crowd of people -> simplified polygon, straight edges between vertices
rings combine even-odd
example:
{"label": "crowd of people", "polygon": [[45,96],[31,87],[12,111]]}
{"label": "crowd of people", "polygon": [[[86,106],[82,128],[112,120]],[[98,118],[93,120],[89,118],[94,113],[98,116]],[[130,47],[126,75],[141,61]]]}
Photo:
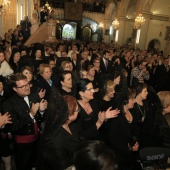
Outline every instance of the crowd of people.
{"label": "crowd of people", "polygon": [[92,169],[117,170],[138,169],[136,161],[140,149],[146,147],[170,147],[170,130],[165,115],[170,113],[170,56],[164,56],[162,52],[158,50],[143,50],[130,48],[111,44],[90,42],[82,42],[78,40],[67,41],[63,40],[58,41],[55,45],[36,43],[29,47],[22,45],[22,40],[26,37],[18,38],[18,42],[14,42],[12,38],[16,36],[19,32],[19,25],[14,32],[10,29],[3,40],[0,40],[0,127],[0,154],[7,170],[11,170],[11,155],[14,155],[17,170],[29,170],[36,167],[37,170],[69,169],[73,164],[77,170]]}

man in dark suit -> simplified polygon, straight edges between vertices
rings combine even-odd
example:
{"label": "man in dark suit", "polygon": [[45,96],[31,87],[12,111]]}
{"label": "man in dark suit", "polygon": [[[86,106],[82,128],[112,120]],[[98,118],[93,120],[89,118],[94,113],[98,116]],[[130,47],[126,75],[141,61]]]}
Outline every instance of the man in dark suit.
{"label": "man in dark suit", "polygon": [[71,55],[71,61],[73,65],[73,70],[80,70],[81,66],[80,62],[78,60],[77,54],[78,55],[76,52],[73,52]]}
{"label": "man in dark suit", "polygon": [[157,92],[162,91],[170,91],[170,73],[169,58],[167,57],[165,58],[163,58],[163,63],[162,65],[158,65],[155,72],[155,84],[156,90]]}
{"label": "man in dark suit", "polygon": [[25,16],[23,21],[22,19],[20,23],[21,27],[21,33],[23,36],[23,43],[25,43],[28,39],[30,36],[30,30],[31,24],[28,18],[28,16]]}
{"label": "man in dark suit", "polygon": [[108,74],[111,68],[112,64],[110,60],[109,59],[109,51],[105,50],[103,53],[103,56],[100,60],[100,68],[102,73],[107,74]]}
{"label": "man in dark suit", "polygon": [[14,136],[15,144],[15,158],[16,162],[17,170],[31,170],[32,167],[35,167],[37,150],[37,146],[40,133],[41,125],[43,118],[45,110],[47,107],[47,103],[44,99],[40,102],[36,101],[36,99],[32,96],[34,96],[30,91],[30,84],[25,76],[20,73],[17,73],[11,77],[10,81],[14,91],[15,91],[15,94],[5,101],[3,105],[4,112],[9,112],[11,116],[12,120],[12,124],[9,125],[9,129],[10,129]]}
{"label": "man in dark suit", "polygon": [[87,70],[87,69],[90,64],[90,62],[88,58],[88,52],[84,51],[81,53],[81,62],[80,60],[81,67],[80,65],[81,69]]}

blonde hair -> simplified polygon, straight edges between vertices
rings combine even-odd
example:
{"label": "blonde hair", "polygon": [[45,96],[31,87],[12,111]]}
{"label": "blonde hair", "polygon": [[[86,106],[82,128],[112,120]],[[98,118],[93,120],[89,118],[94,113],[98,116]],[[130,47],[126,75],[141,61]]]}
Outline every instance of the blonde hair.
{"label": "blonde hair", "polygon": [[39,74],[42,75],[44,71],[45,68],[49,67],[51,69],[49,65],[47,64],[40,64],[39,69]]}
{"label": "blonde hair", "polygon": [[169,106],[170,106],[170,91],[159,91],[161,92],[157,92],[159,93],[157,94],[160,100],[163,107],[166,108]]}
{"label": "blonde hair", "polygon": [[114,89],[115,88],[114,81],[110,80],[109,79],[106,83],[106,93],[112,92]]}
{"label": "blonde hair", "polygon": [[61,68],[64,70],[66,66],[66,64],[69,64],[69,61],[63,61],[61,64]]}

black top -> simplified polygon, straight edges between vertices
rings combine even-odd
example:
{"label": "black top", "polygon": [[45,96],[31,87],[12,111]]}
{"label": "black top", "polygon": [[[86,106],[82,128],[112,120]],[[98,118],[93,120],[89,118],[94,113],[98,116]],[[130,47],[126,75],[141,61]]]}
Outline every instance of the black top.
{"label": "black top", "polygon": [[104,138],[106,143],[109,147],[115,151],[117,158],[119,163],[123,163],[124,165],[128,165],[130,160],[132,159],[131,154],[132,154],[129,150],[128,144],[132,142],[131,141],[134,135],[135,135],[135,131],[136,127],[135,128],[135,123],[134,118],[131,123],[129,122],[128,121],[125,116],[124,113],[121,112],[118,116],[118,117],[111,119],[108,120],[108,125],[106,131],[105,129],[105,134]]}
{"label": "black top", "polygon": [[79,103],[78,104],[80,109],[81,109],[76,120],[76,123],[78,127],[79,133],[80,136],[85,139],[99,139],[99,133],[97,129],[96,123],[98,118],[99,109],[98,108],[97,102],[94,100],[92,100],[89,102],[91,107],[93,111],[89,114],[88,115]]}
{"label": "black top", "polygon": [[69,133],[63,128],[61,128],[59,132],[51,139],[46,143],[44,152],[43,156],[44,160],[45,167],[44,165],[44,170],[63,170],[72,165],[73,163],[73,155],[75,150],[77,146],[80,142],[78,134],[76,125],[73,123],[72,122],[69,126],[72,135]]}

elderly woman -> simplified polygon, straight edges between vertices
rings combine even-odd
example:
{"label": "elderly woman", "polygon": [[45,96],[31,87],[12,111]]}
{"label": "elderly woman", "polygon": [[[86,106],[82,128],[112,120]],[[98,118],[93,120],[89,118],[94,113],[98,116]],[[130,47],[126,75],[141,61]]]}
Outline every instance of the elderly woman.
{"label": "elderly woman", "polygon": [[45,90],[45,94],[44,98],[48,101],[50,97],[51,93],[52,83],[51,77],[52,73],[51,67],[47,64],[41,64],[39,68],[39,73],[41,77],[37,80],[37,85],[36,83],[37,87],[39,87],[41,89]]}

